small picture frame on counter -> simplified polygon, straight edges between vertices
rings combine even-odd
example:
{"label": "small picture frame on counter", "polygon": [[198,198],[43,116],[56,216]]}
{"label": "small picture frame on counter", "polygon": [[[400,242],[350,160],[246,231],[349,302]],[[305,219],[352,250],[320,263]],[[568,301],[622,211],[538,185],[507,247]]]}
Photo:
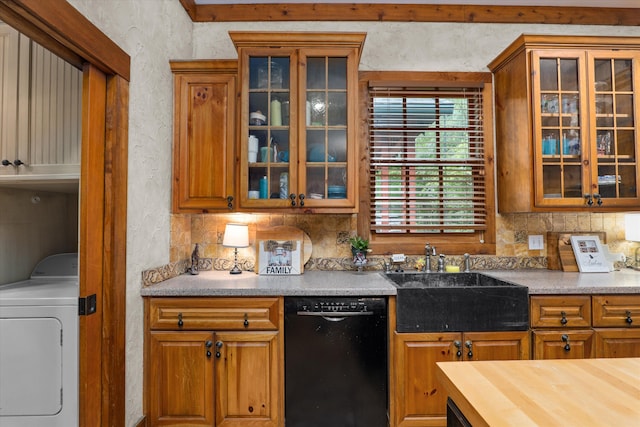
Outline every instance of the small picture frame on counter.
{"label": "small picture frame on counter", "polygon": [[580,272],[610,272],[610,266],[607,260],[598,236],[590,235],[573,235],[571,238],[571,244],[576,260]]}
{"label": "small picture frame on counter", "polygon": [[258,231],[256,234],[256,252],[257,256],[256,267],[257,265],[256,273],[260,275],[299,275],[303,273],[303,235],[301,231],[298,233],[283,233],[267,231],[262,232]]}

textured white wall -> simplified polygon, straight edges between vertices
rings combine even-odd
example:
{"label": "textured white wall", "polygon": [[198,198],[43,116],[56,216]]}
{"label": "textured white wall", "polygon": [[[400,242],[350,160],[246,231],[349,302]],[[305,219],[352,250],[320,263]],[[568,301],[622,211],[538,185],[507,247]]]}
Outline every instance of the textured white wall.
{"label": "textured white wall", "polygon": [[238,56],[228,35],[228,30],[291,31],[358,31],[368,33],[360,66],[361,70],[482,71],[486,71],[486,65],[521,33],[563,34],[569,31],[573,34],[596,35],[640,35],[639,27],[511,25],[403,23],[308,23],[192,23],[177,0],[67,0],[131,56],[129,144],[128,225],[127,248],[127,391],[127,426],[133,426],[142,414],[142,365],[143,337],[142,302],[139,294],[141,271],[166,264],[169,258],[172,121],[172,80],[168,60],[173,59],[232,59]]}
{"label": "textured white wall", "polygon": [[486,67],[497,55],[520,35],[524,33],[530,34],[636,36],[640,36],[640,27],[584,26],[501,24],[396,23],[365,22],[337,22],[323,23],[295,22],[291,23],[271,22],[259,23],[194,23],[193,40],[195,58],[238,58],[232,42],[228,36],[228,31],[326,31],[367,32],[360,64],[360,71],[379,70],[410,71],[451,71],[466,72],[488,71]]}
{"label": "textured white wall", "polygon": [[133,426],[142,415],[143,377],[143,307],[140,293],[141,271],[169,263],[170,210],[172,135],[172,105],[173,83],[168,60],[190,58],[192,54],[192,23],[178,0],[69,0],[70,3],[131,56],[129,127],[129,151],[127,237],[126,406],[126,426]]}

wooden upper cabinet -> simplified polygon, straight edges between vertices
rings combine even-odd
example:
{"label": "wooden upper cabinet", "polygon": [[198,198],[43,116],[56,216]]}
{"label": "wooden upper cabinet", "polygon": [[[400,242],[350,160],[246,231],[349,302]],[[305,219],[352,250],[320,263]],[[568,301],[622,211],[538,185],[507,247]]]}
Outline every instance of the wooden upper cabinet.
{"label": "wooden upper cabinet", "polygon": [[234,184],[234,149],[236,130],[236,97],[237,61],[225,60],[213,61],[174,61],[170,63],[174,76],[174,138],[172,200],[173,212],[190,212],[229,211],[235,207]]}
{"label": "wooden upper cabinet", "polygon": [[238,195],[241,208],[254,210],[267,209],[285,209],[312,212],[353,213],[357,208],[357,152],[356,129],[358,64],[365,37],[364,33],[285,33],[231,32],[230,35],[238,51],[241,91],[238,148],[240,173]]}
{"label": "wooden upper cabinet", "polygon": [[534,36],[522,35],[488,66],[495,73],[498,207],[500,212],[520,212],[570,210],[615,211],[637,206],[640,202],[640,146],[638,139],[640,112],[640,38],[611,37]]}

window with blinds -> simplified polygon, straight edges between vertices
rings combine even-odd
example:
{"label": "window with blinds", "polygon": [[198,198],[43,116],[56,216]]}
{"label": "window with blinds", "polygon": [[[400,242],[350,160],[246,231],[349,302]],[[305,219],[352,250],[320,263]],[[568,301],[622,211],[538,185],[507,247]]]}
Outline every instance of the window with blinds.
{"label": "window with blinds", "polygon": [[398,234],[474,233],[487,228],[487,210],[485,204],[485,171],[482,88],[477,87],[457,88],[400,88],[370,87],[368,109],[370,145],[370,230],[377,233]]}

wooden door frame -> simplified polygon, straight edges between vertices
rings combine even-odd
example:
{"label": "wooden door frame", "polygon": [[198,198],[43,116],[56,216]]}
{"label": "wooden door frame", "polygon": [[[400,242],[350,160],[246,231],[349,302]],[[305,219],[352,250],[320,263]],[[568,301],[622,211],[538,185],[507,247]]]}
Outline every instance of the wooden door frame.
{"label": "wooden door frame", "polygon": [[98,305],[96,313],[80,319],[80,370],[79,375],[80,427],[121,426],[125,425],[125,354],[126,292],[126,227],[128,118],[130,61],[129,56],[65,0],[0,0],[0,19],[79,68],[83,69],[82,150],[79,220],[80,293],[84,296],[96,292]]}

